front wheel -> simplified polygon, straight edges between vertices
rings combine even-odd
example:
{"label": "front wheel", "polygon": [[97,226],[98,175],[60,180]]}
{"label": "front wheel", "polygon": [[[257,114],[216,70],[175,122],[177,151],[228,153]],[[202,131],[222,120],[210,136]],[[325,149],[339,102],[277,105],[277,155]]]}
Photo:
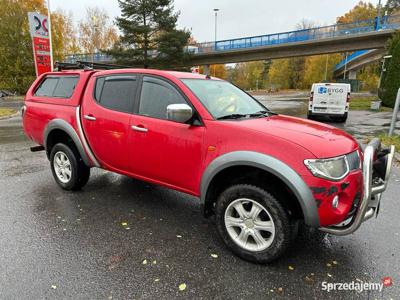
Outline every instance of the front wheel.
{"label": "front wheel", "polygon": [[80,156],[77,150],[67,145],[62,143],[58,143],[52,148],[50,156],[50,163],[52,172],[54,177],[56,181],[63,189],[68,190],[77,190],[81,188],[88,182],[90,175],[90,168],[85,165]]}
{"label": "front wheel", "polygon": [[292,238],[292,227],[287,213],[279,201],[264,189],[255,186],[244,184],[240,184],[229,187],[219,196],[216,206],[216,220],[217,230],[225,243],[235,254],[244,259],[252,262],[261,263],[265,263],[270,262],[282,255],[289,245]]}

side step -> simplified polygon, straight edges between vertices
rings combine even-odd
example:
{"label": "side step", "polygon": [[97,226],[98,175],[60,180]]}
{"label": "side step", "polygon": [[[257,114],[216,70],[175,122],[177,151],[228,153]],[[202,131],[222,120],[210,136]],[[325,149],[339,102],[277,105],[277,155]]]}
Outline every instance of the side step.
{"label": "side step", "polygon": [[35,152],[44,151],[45,149],[45,147],[40,145],[41,146],[38,146],[30,147],[31,152]]}

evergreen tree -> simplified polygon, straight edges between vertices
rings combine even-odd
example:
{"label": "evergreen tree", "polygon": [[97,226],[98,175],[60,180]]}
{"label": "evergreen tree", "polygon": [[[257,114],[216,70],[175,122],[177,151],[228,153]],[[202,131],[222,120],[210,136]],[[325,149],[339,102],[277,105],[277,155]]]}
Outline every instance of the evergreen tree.
{"label": "evergreen tree", "polygon": [[400,9],[400,0],[388,0],[384,8],[385,8],[385,12],[386,10],[388,14],[393,14],[391,13],[395,12]]}
{"label": "evergreen tree", "polygon": [[381,88],[379,92],[379,95],[383,102],[384,106],[394,107],[394,105],[398,89],[400,88],[400,33],[398,32],[391,39],[388,44],[389,55],[392,55],[392,57],[387,63],[386,70],[382,78]]}
{"label": "evergreen tree", "polygon": [[177,30],[176,24],[179,14],[173,11],[173,0],[118,0],[122,12],[122,16],[116,19],[116,23],[122,33],[120,41],[109,53],[115,57],[119,63],[134,65],[143,65],[145,69],[150,66],[155,67],[170,67],[182,63],[186,56],[183,51],[188,42],[190,34],[187,30]]}

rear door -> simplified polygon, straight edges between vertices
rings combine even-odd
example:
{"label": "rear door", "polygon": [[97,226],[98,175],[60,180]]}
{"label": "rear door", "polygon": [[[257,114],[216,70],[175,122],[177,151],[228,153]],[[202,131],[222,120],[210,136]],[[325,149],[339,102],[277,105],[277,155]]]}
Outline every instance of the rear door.
{"label": "rear door", "polygon": [[137,75],[133,74],[112,75],[93,77],[95,81],[87,88],[92,90],[85,94],[85,98],[82,104],[82,123],[88,142],[96,157],[100,162],[104,166],[111,170],[129,172],[130,170],[130,155],[129,151],[131,130],[129,125],[138,85]]}

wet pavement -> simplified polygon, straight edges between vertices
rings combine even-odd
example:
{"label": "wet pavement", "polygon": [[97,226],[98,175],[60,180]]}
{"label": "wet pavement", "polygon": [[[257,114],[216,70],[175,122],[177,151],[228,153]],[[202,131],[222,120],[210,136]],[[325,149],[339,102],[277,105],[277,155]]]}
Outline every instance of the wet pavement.
{"label": "wet pavement", "polygon": [[[400,220],[399,216],[400,170],[395,166],[388,189],[384,196],[379,218],[368,221],[357,233],[344,237],[335,237],[303,228],[294,244],[282,258],[269,265],[255,265],[239,259],[226,249],[218,235],[212,221],[203,219],[198,200],[183,194],[94,168],[88,185],[80,192],[66,192],[60,189],[54,181],[44,152],[32,153],[28,150],[32,143],[23,137],[20,117],[0,121],[0,299],[169,299],[177,297],[184,299],[303,299],[400,299]],[[322,282],[381,282],[387,275],[393,279],[393,286],[383,288],[382,292],[322,291]],[[289,114],[301,115],[297,108],[285,108]],[[183,282],[187,288],[180,292],[178,287]],[[357,120],[357,114],[351,113],[349,120]],[[218,254],[216,259],[210,254]]]}

